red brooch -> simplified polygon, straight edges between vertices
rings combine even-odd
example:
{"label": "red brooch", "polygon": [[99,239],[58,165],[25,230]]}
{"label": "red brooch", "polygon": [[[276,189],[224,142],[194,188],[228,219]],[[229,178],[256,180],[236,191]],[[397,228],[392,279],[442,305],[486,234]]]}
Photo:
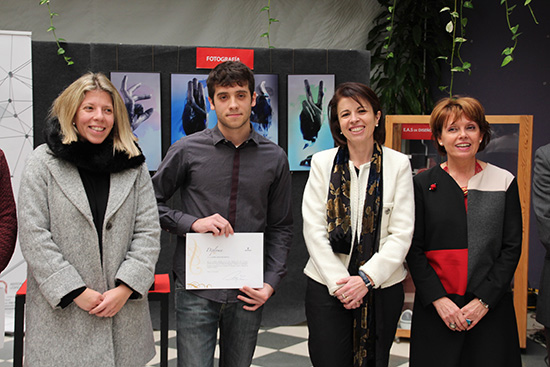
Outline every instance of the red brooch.
{"label": "red brooch", "polygon": [[436,183],[432,183],[429,187],[429,191],[434,191],[438,188],[437,187]]}

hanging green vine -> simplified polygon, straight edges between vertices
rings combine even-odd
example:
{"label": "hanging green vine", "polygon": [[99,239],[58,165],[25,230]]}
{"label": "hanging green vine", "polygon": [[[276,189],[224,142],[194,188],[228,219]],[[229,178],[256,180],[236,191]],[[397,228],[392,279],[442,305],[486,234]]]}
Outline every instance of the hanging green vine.
{"label": "hanging green vine", "polygon": [[[452,41],[451,55],[450,58],[443,56],[438,57],[447,61],[450,67],[451,76],[449,86],[441,86],[440,90],[449,92],[449,96],[453,96],[453,85],[455,73],[467,71],[471,73],[471,64],[462,60],[460,53],[460,49],[463,43],[466,42],[465,34],[465,30],[467,23],[467,18],[463,15],[464,9],[474,9],[472,1],[468,1],[460,0],[459,4],[457,0],[454,0],[454,11],[445,6],[440,12],[450,12],[451,19],[445,28],[448,33],[451,33]],[[513,53],[517,45],[518,38],[521,33],[518,33],[519,25],[511,26],[510,16],[517,5],[511,6],[508,5],[508,0],[501,0],[500,4],[505,6],[507,24],[509,29],[512,34],[512,40],[514,43],[512,47],[508,47],[501,53],[504,57],[500,67],[503,67],[513,61]],[[532,0],[525,0],[524,6],[527,6],[536,24],[538,23],[530,4]],[[456,35],[457,29],[460,29],[460,35]],[[457,62],[455,65],[455,59]]]}
{"label": "hanging green vine", "polygon": [[63,56],[65,61],[69,65],[73,65],[74,61],[70,57],[65,54],[65,49],[61,46],[60,42],[65,42],[65,39],[57,37],[56,32],[55,33],[56,28],[53,24],[53,19],[55,16],[59,16],[59,14],[52,12],[50,5],[50,0],[40,0],[39,5],[47,5],[49,13],[50,19],[50,26],[47,30],[47,32],[52,32],[56,42],[58,48],[57,50],[57,54]]}
{"label": "hanging green vine", "polygon": [[[464,61],[461,56],[460,51],[463,43],[467,41],[465,37],[465,30],[468,20],[463,14],[464,8],[474,9],[471,1],[465,1],[461,0],[459,5],[458,0],[455,0],[453,12],[449,7],[445,7],[440,10],[440,12],[449,12],[451,19],[447,24],[445,28],[446,32],[450,33],[452,38],[451,56],[449,58],[445,56],[439,56],[438,59],[442,59],[449,63],[451,75],[449,86],[440,86],[439,89],[443,91],[447,90],[449,92],[449,96],[452,97],[453,89],[454,76],[456,72],[462,72],[467,71],[471,74],[471,63]],[[457,60],[458,64],[455,64],[455,60]],[[457,36],[457,28],[459,32]]]}
{"label": "hanging green vine", "polygon": [[[371,51],[371,81],[388,113],[397,114],[414,114],[429,113],[433,104],[430,94],[430,83],[428,76],[439,80],[444,64],[448,65],[451,74],[449,86],[440,86],[439,89],[453,95],[454,75],[459,72],[471,72],[471,63],[462,59],[461,52],[462,45],[466,42],[466,28],[468,21],[464,13],[465,10],[474,8],[472,0],[378,0],[383,10],[375,20],[375,25],[369,34],[367,49]],[[505,66],[513,60],[513,53],[517,45],[519,35],[518,31],[519,25],[512,26],[510,18],[516,5],[510,7],[507,0],[500,0],[500,4],[505,6],[507,23],[512,36],[513,46],[507,48],[501,53],[504,57],[501,67]],[[534,21],[539,24],[531,7],[532,0],[524,0],[524,6],[528,8]],[[441,18],[442,13],[448,13],[450,18],[446,24]],[[441,9],[437,13],[431,9]]]}
{"label": "hanging green vine", "polygon": [[[514,43],[512,47],[508,47],[501,53],[504,57],[502,62],[501,67],[505,66],[513,60],[513,53],[517,45],[519,35],[522,33],[518,33],[519,25],[511,26],[510,17],[513,11],[516,7],[516,4],[510,7],[508,4],[508,0],[501,0],[501,5],[504,5],[506,10],[506,16],[507,24],[509,29],[512,34],[512,40]],[[539,24],[537,20],[531,7],[531,0],[526,0],[523,6],[527,6],[535,23],[535,24]]]}
{"label": "hanging green vine", "polygon": [[260,12],[267,11],[268,21],[268,31],[259,36],[267,38],[268,46],[268,48],[273,48],[275,47],[271,46],[270,39],[270,32],[271,24],[275,22],[279,22],[279,20],[274,18],[271,18],[270,13],[270,1],[272,0],[268,0],[268,5],[264,7],[260,10]]}
{"label": "hanging green vine", "polygon": [[383,47],[387,52],[386,57],[387,59],[391,58],[395,57],[394,56],[393,52],[389,51],[393,33],[394,25],[394,13],[395,7],[397,0],[393,0],[393,5],[388,7],[388,12],[391,14],[385,19],[391,22],[390,23],[387,27],[386,25],[386,31],[390,33],[385,37],[385,41],[386,41]]}

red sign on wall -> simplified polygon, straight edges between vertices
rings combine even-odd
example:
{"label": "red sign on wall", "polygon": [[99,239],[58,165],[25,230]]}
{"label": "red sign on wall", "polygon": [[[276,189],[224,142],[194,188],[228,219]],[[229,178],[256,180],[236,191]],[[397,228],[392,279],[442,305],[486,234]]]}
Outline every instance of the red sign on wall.
{"label": "red sign on wall", "polygon": [[432,135],[430,127],[428,124],[402,124],[402,133],[401,138],[408,140],[432,140]]}
{"label": "red sign on wall", "polygon": [[240,61],[246,65],[252,70],[254,69],[254,50],[248,49],[238,49],[216,48],[205,48],[197,47],[196,52],[196,67],[199,69],[212,69],[222,62],[229,61]]}

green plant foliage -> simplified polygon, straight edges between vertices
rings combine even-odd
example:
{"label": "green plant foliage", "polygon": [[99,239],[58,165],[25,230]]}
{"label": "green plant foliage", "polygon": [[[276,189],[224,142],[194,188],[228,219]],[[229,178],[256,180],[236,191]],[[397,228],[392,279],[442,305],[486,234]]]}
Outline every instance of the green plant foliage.
{"label": "green plant foliage", "polygon": [[[505,6],[506,13],[506,17],[508,28],[512,35],[512,40],[514,43],[512,47],[508,47],[501,53],[504,57],[500,67],[503,67],[510,63],[513,59],[513,53],[516,47],[518,42],[518,38],[522,33],[518,33],[519,25],[512,26],[510,18],[513,12],[517,5],[509,6],[508,0],[501,0],[500,4]],[[526,0],[524,4],[528,8],[535,23],[538,24],[538,22],[531,7],[531,0]]]}
{"label": "green plant foliage", "polygon": [[[380,97],[387,114],[423,114],[430,113],[433,106],[433,99],[430,93],[431,82],[436,84],[441,75],[441,66],[445,60],[439,56],[450,54],[451,44],[446,33],[441,31],[445,26],[444,15],[430,10],[435,8],[440,9],[449,4],[447,0],[377,0],[383,7],[382,12],[376,17],[374,26],[369,33],[369,41],[366,49],[371,51],[371,81],[374,89]],[[437,79],[432,81],[428,76]]]}
{"label": "green plant foliage", "polygon": [[455,73],[468,71],[469,75],[471,72],[471,64],[468,62],[463,60],[460,53],[461,48],[463,43],[467,42],[465,29],[468,21],[463,12],[465,8],[473,9],[473,5],[471,1],[458,0],[454,0],[454,9],[451,10],[449,7],[445,7],[440,10],[440,13],[449,13],[450,19],[445,29],[451,36],[451,46],[450,57],[444,57],[443,60],[449,65],[449,69],[451,74],[449,86],[441,86],[438,88],[442,91],[448,91],[449,97],[453,97],[453,86]]}
{"label": "green plant foliage", "polygon": [[268,5],[262,8],[260,11],[261,12],[267,11],[268,19],[268,31],[260,35],[260,37],[265,37],[267,40],[268,44],[268,48],[273,48],[275,47],[271,46],[270,39],[270,32],[271,24],[275,22],[279,22],[279,20],[275,18],[271,18],[270,11],[270,1],[272,0],[268,0]]}
{"label": "green plant foliage", "polygon": [[[451,72],[449,86],[442,86],[438,88],[452,96],[455,73],[471,72],[471,63],[462,59],[460,51],[463,44],[467,43],[466,32],[468,21],[463,11],[475,9],[472,1],[458,0],[378,0],[384,10],[377,16],[374,27],[369,33],[369,41],[366,48],[371,51],[372,69],[371,80],[388,114],[424,114],[430,112],[433,104],[429,91],[434,80],[429,80],[428,75],[440,79],[442,69],[448,70]],[[503,52],[502,67],[513,61],[513,54],[520,35],[519,25],[511,26],[510,17],[516,5],[510,7],[507,0],[500,0],[500,4],[505,6],[507,23],[512,36],[513,46],[505,48]],[[536,25],[538,23],[531,7],[532,0],[525,0],[524,7],[528,8]]]}
{"label": "green plant foliage", "polygon": [[47,30],[47,32],[52,32],[56,42],[58,48],[57,50],[57,54],[63,56],[65,61],[69,66],[74,64],[73,60],[65,54],[65,49],[61,46],[61,42],[65,42],[65,39],[61,38],[58,38],[55,31],[56,29],[53,23],[53,18],[60,15],[51,11],[50,4],[50,0],[40,0],[39,5],[47,5],[49,13],[50,19],[50,26]]}

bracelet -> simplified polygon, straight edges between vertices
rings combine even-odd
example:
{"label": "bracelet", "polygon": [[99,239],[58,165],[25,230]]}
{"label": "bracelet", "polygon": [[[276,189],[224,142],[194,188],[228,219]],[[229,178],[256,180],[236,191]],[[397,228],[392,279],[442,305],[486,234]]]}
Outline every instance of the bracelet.
{"label": "bracelet", "polygon": [[366,275],[361,269],[360,271],[359,269],[358,274],[363,280],[365,282],[365,286],[367,287],[369,291],[373,288],[373,285],[369,279]]}
{"label": "bracelet", "polygon": [[489,308],[489,305],[483,301],[483,300],[479,298],[479,301],[482,305],[484,307],[487,309]]}

